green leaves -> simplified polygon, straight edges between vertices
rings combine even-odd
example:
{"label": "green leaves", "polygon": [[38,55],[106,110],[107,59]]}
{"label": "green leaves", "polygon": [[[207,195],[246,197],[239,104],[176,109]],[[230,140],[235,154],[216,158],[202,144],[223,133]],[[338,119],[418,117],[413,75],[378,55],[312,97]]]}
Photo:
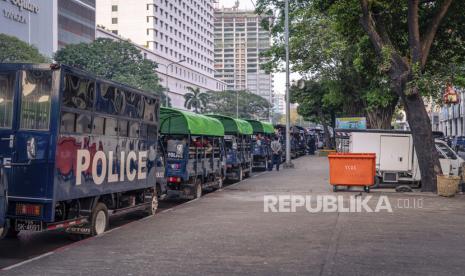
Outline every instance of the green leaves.
{"label": "green leaves", "polygon": [[140,50],[127,41],[115,41],[108,39],[99,38],[90,44],[84,43],[69,45],[55,53],[55,60],[60,63],[83,69],[104,78],[130,85],[140,89],[158,94],[162,97],[162,103],[165,103],[163,89],[159,83],[159,79],[155,70],[157,66],[155,62],[145,59]]}
{"label": "green leaves", "polygon": [[22,41],[15,37],[9,36],[4,34],[0,34],[0,63],[47,63],[51,61],[39,53],[39,51],[35,47],[28,44]]}
{"label": "green leaves", "polygon": [[199,88],[186,87],[191,92],[184,94],[185,104],[184,102],[184,107],[188,109],[189,110],[194,109],[194,113],[199,113],[205,110],[206,107],[209,100],[208,94],[206,93],[201,92]]}
{"label": "green leaves", "polygon": [[208,104],[205,112],[223,115],[232,117],[236,117],[236,108],[237,102],[239,109],[239,118],[247,119],[268,118],[271,106],[269,102],[262,97],[246,91],[210,91],[208,94]]}

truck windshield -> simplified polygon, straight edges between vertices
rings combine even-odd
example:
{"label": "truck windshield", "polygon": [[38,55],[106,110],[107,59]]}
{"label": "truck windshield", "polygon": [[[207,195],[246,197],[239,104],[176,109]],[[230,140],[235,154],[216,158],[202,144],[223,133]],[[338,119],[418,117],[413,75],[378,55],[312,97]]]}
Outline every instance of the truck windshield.
{"label": "truck windshield", "polygon": [[52,71],[34,70],[28,70],[23,72],[22,82],[21,117],[20,129],[39,130],[49,130],[50,109],[52,86]]}
{"label": "truck windshield", "polygon": [[9,73],[0,73],[0,128],[12,128],[13,110],[14,91],[15,75],[16,75],[13,71]]}

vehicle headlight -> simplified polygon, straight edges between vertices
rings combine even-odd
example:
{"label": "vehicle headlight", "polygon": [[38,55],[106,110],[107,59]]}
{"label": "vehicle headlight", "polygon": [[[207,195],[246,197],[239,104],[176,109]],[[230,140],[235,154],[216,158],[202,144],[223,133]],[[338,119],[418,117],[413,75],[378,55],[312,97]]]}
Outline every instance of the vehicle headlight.
{"label": "vehicle headlight", "polygon": [[36,157],[36,141],[34,137],[32,137],[28,139],[27,144],[27,153],[28,159],[35,159]]}

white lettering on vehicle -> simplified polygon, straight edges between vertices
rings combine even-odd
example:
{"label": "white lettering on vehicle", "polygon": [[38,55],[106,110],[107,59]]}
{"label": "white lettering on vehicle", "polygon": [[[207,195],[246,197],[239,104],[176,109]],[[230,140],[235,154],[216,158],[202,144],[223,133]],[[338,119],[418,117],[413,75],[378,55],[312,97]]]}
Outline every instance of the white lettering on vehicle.
{"label": "white lettering on vehicle", "polygon": [[[86,171],[91,167],[91,171],[93,182],[97,185],[101,185],[107,178],[107,182],[111,183],[119,181],[125,181],[125,174],[129,181],[133,181],[137,178],[139,180],[146,179],[147,151],[140,151],[137,156],[135,151],[130,151],[126,157],[125,152],[121,152],[119,163],[120,173],[119,178],[117,173],[114,173],[114,168],[115,164],[114,159],[114,151],[108,151],[108,156],[102,151],[97,151],[91,160],[90,150],[82,149],[77,151],[76,181],[76,185],[82,185],[82,173]],[[137,167],[133,165],[137,163]]]}

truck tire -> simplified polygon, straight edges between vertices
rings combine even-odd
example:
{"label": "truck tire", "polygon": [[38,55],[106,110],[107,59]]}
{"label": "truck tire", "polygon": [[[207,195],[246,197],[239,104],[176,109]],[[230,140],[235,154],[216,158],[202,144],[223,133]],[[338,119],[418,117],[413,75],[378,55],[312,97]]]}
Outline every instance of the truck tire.
{"label": "truck tire", "polygon": [[17,238],[20,231],[15,230],[14,225],[9,224],[11,225],[9,227],[5,225],[2,229],[4,230],[0,230],[0,240],[7,238],[9,238],[13,239]]}
{"label": "truck tire", "polygon": [[199,177],[196,181],[194,193],[194,198],[197,199],[201,197],[203,193],[202,189],[202,185],[201,180]]}
{"label": "truck tire", "polygon": [[97,236],[102,234],[106,231],[107,231],[109,224],[109,219],[108,210],[105,204],[101,202],[99,202],[94,208],[92,212],[91,219],[91,235],[93,236]]}
{"label": "truck tire", "polygon": [[148,208],[147,207],[146,213],[148,216],[153,215],[155,215],[158,208],[158,203],[159,205],[158,198],[158,193],[156,192],[154,192],[151,199],[151,203]]}
{"label": "truck tire", "polygon": [[252,172],[252,165],[253,164],[249,163],[248,170],[245,174],[245,177],[248,178],[251,176]]}
{"label": "truck tire", "polygon": [[217,189],[221,189],[223,186],[223,177],[221,174],[218,178],[217,182],[218,184]]}

